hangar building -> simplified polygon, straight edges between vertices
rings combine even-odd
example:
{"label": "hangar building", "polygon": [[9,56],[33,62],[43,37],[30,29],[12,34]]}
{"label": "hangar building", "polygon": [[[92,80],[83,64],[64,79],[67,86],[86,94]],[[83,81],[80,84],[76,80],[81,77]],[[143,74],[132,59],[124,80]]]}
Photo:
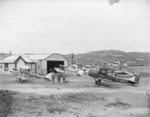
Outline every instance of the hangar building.
{"label": "hangar building", "polygon": [[35,54],[29,55],[12,55],[0,61],[0,71],[11,71],[13,69],[18,69],[20,65],[21,66],[26,65],[30,67],[31,68],[31,72],[37,74],[45,75],[51,72],[51,69],[55,67],[59,67],[59,65],[63,65],[68,66],[68,62],[69,63],[67,59],[62,55],[57,53],[53,53],[53,54],[34,55]]}

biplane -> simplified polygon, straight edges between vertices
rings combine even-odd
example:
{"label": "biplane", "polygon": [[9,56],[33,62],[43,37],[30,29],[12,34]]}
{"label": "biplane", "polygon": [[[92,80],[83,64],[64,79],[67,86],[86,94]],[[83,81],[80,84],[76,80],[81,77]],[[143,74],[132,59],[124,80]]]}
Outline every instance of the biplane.
{"label": "biplane", "polygon": [[138,72],[133,74],[129,72],[125,71],[115,71],[112,69],[103,67],[101,68],[100,68],[97,70],[88,69],[85,71],[87,75],[88,75],[94,79],[95,80],[95,84],[97,85],[101,85],[101,81],[114,82],[127,83],[134,84],[138,84],[140,79],[140,72]]}
{"label": "biplane", "polygon": [[13,69],[10,71],[13,75],[17,77],[16,80],[17,82],[21,82],[26,81],[32,77],[37,78],[45,79],[45,76],[40,75],[32,73],[30,70],[30,67],[25,65],[21,66],[20,65],[18,69]]}
{"label": "biplane", "polygon": [[28,80],[27,79],[27,78],[26,74],[30,72],[30,67],[28,66],[20,66],[18,70],[18,74],[16,80],[16,81],[20,82]]}
{"label": "biplane", "polygon": [[73,65],[68,67],[63,65],[59,65],[61,66],[58,68],[53,68],[58,72],[62,72],[66,74],[67,75],[73,75],[82,76],[83,73],[84,75],[84,71],[83,70],[78,68],[77,65]]}

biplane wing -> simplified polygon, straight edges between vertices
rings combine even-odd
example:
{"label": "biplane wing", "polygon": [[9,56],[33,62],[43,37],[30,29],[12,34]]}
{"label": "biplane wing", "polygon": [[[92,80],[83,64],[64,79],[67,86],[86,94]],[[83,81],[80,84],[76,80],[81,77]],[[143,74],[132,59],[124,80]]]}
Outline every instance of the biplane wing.
{"label": "biplane wing", "polygon": [[[59,65],[61,66],[58,68],[54,68],[57,72],[62,72],[63,71],[64,72],[68,74],[76,75],[80,76],[85,73],[84,72],[84,71],[80,69],[79,69],[75,66],[73,65],[68,67],[63,65]],[[62,71],[61,71],[61,70],[62,70]]]}

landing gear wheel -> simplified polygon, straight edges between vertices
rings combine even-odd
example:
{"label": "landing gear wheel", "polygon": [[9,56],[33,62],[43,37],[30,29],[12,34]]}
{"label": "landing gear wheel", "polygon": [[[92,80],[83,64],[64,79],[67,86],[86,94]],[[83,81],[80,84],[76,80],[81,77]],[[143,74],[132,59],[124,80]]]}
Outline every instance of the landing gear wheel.
{"label": "landing gear wheel", "polygon": [[101,85],[101,80],[99,80],[94,83],[97,85]]}
{"label": "landing gear wheel", "polygon": [[16,79],[17,82],[21,82],[21,79],[19,78]]}

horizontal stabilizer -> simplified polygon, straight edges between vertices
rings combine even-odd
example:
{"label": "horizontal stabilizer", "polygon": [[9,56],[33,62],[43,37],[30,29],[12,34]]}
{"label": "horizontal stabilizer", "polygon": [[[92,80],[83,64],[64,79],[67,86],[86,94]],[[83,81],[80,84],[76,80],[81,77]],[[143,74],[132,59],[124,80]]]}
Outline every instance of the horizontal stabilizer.
{"label": "horizontal stabilizer", "polygon": [[128,80],[128,82],[136,84],[138,84],[140,79],[140,72],[137,72],[137,74]]}

